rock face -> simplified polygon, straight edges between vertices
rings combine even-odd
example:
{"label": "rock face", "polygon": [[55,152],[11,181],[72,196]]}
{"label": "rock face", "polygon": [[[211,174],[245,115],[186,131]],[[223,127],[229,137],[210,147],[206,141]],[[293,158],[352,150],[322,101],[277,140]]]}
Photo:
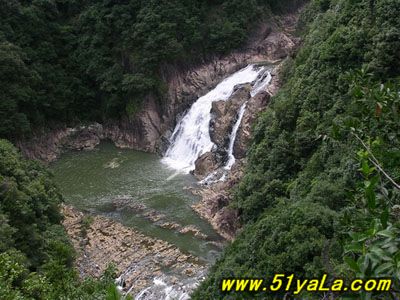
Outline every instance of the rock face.
{"label": "rock face", "polygon": [[[192,206],[194,210],[207,220],[220,235],[229,240],[233,239],[238,228],[239,228],[237,211],[229,207],[232,198],[231,191],[239,182],[243,174],[243,168],[247,150],[251,141],[253,124],[259,113],[268,105],[271,98],[277,91],[280,85],[279,74],[282,65],[278,65],[271,69],[272,80],[265,90],[260,92],[251,98],[248,91],[249,86],[240,86],[227,102],[219,101],[213,104],[212,111],[215,119],[212,123],[212,128],[210,132],[212,140],[217,146],[217,150],[207,156],[213,154],[214,160],[213,168],[208,169],[219,173],[218,166],[223,165],[221,158],[226,154],[226,148],[227,142],[224,137],[229,136],[232,126],[235,121],[235,114],[243,103],[247,101],[247,106],[237,133],[234,145],[233,153],[236,159],[236,162],[232,169],[227,175],[225,181],[220,181],[209,184],[195,191],[201,198],[199,202]],[[204,176],[210,173],[211,172],[198,172]],[[232,112],[228,107],[233,107]]]}
{"label": "rock face", "polygon": [[256,119],[259,114],[268,104],[271,97],[271,93],[263,91],[259,93],[250,101],[249,101],[241,123],[239,127],[235,141],[233,150],[233,154],[236,159],[242,159],[246,157],[246,153],[249,145],[251,141],[252,131],[252,127]]}
{"label": "rock face", "polygon": [[168,138],[170,134],[165,131],[174,127],[181,114],[198,98],[213,88],[223,79],[248,64],[267,61],[272,62],[278,61],[290,55],[299,43],[300,40],[292,34],[297,22],[297,14],[289,14],[267,22],[260,24],[250,37],[247,43],[242,48],[223,57],[212,57],[206,62],[199,63],[199,66],[186,68],[169,65],[164,66],[161,71],[162,76],[165,82],[168,82],[167,104],[162,113],[162,137]]}
{"label": "rock face", "polygon": [[195,167],[194,174],[196,177],[200,179],[217,169],[220,165],[219,166],[218,160],[215,153],[211,152],[206,152],[197,159],[195,163]]}
{"label": "rock face", "polygon": [[[195,100],[213,88],[223,79],[249,63],[264,61],[274,61],[282,59],[291,53],[299,41],[292,33],[297,17],[293,14],[260,24],[250,37],[246,45],[241,49],[223,57],[210,57],[205,61],[189,66],[165,65],[161,67],[160,72],[161,77],[168,87],[165,97],[161,103],[150,95],[143,100],[144,105],[134,118],[117,121],[110,121],[101,125],[103,129],[98,132],[90,130],[85,133],[76,128],[62,128],[48,132],[38,132],[32,139],[15,142],[28,158],[50,161],[55,160],[65,147],[75,149],[91,149],[103,139],[110,139],[119,147],[141,150],[148,152],[157,152],[162,154],[166,151],[172,131],[179,119]],[[80,136],[76,139],[72,138],[71,131],[77,131]],[[70,142],[65,142],[65,138],[70,139]],[[71,142],[71,147],[67,146]]]}
{"label": "rock face", "polygon": [[[87,216],[73,208],[63,205],[62,210],[65,218],[63,223],[78,255],[76,264],[82,278],[89,276],[98,277],[102,275],[108,264],[113,263],[116,267],[124,282],[124,290],[134,294],[151,285],[154,278],[162,274],[166,270],[175,273],[179,282],[179,277],[186,278],[204,272],[205,268],[195,257],[183,253],[176,247],[166,242],[148,237],[130,228],[124,226],[112,220],[99,216]],[[197,232],[195,228],[185,228],[187,232]]]}
{"label": "rock face", "polygon": [[46,134],[38,134],[28,141],[18,141],[17,145],[25,156],[31,159],[36,159],[48,162],[56,160],[63,150],[91,150],[100,143],[100,141],[104,136],[104,129],[102,125],[96,123],[88,126],[82,126],[74,128],[65,128],[52,131]]}
{"label": "rock face", "polygon": [[228,240],[233,240],[236,232],[239,227],[238,216],[237,211],[229,207],[228,206],[231,201],[231,190],[239,181],[243,174],[240,162],[231,171],[226,181],[218,182],[204,188],[199,189],[193,192],[201,197],[200,201],[191,207],[203,218],[209,221],[215,230],[223,237]]}
{"label": "rock face", "polygon": [[218,147],[218,152],[222,151],[228,147],[229,143],[230,134],[233,126],[236,121],[238,112],[243,103],[247,101],[250,97],[251,85],[247,84],[245,85],[238,86],[236,90],[232,95],[227,101],[218,101],[213,103],[211,111],[212,115],[210,126],[210,133],[211,141]]}
{"label": "rock face", "polygon": [[236,159],[243,159],[246,157],[246,153],[251,141],[252,133],[252,128],[254,123],[258,116],[265,108],[269,103],[272,96],[275,95],[278,90],[281,83],[280,80],[279,74],[281,71],[281,63],[270,70],[272,78],[270,83],[265,90],[260,92],[248,101],[244,115],[241,123],[238,130],[234,145],[233,153]]}

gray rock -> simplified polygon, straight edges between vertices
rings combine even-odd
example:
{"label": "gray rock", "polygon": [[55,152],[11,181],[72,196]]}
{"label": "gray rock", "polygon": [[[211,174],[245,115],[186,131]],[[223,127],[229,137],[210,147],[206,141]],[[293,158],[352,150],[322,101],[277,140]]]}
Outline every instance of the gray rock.
{"label": "gray rock", "polygon": [[194,174],[197,178],[202,179],[208,174],[212,172],[218,168],[219,166],[218,162],[214,153],[212,152],[206,152],[197,159],[195,163],[195,167]]}

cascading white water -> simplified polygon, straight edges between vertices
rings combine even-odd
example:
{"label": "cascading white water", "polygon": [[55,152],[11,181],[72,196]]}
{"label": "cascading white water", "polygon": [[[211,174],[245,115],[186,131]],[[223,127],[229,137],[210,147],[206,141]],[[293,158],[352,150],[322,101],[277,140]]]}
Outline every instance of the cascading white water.
{"label": "cascading white water", "polygon": [[173,133],[171,141],[172,143],[165,155],[162,161],[172,168],[186,172],[189,172],[194,169],[197,158],[206,152],[211,151],[213,145],[209,133],[209,125],[211,118],[210,112],[212,107],[212,102],[222,100],[227,100],[232,94],[236,85],[240,84],[253,82],[265,69],[262,67],[258,67],[250,65],[233,74],[218,84],[215,88],[205,95],[199,98],[192,106],[188,112],[177,125]]}
{"label": "cascading white water", "polygon": [[184,283],[178,284],[166,283],[165,278],[159,277],[161,278],[153,278],[153,285],[146,288],[140,292],[135,296],[135,300],[189,300],[190,298],[189,294],[197,287],[200,281],[200,278],[190,278],[186,279]]}
{"label": "cascading white water", "polygon": [[234,125],[231,132],[229,145],[228,150],[228,160],[224,168],[226,170],[230,170],[234,164],[235,162],[235,158],[233,153],[235,140],[236,140],[236,136],[242,120],[246,109],[247,101],[240,107],[240,108],[237,120]]}
{"label": "cascading white water", "polygon": [[[171,145],[162,161],[178,171],[166,180],[170,180],[176,176],[182,171],[187,172],[194,169],[195,162],[200,155],[212,149],[213,145],[209,133],[209,125],[211,118],[212,101],[227,100],[232,94],[236,85],[246,83],[254,82],[251,92],[251,96],[253,97],[267,86],[271,80],[271,75],[266,67],[259,67],[250,65],[227,78],[223,81],[214,89],[207,94],[197,100],[175,128],[171,140]],[[190,299],[190,294],[204,278],[204,273],[200,273],[195,276],[188,278],[183,278],[178,285],[165,275],[154,279],[152,284],[136,294],[135,300],[156,300],[160,299],[167,300],[186,300]],[[234,145],[239,128],[246,110],[247,101],[240,108],[236,121],[232,129],[230,136],[228,151],[228,160],[224,167],[208,176],[202,181],[206,183],[225,180],[230,169],[235,162],[235,158],[233,154]],[[122,275],[117,281],[121,284],[123,277]],[[130,293],[133,286],[127,291]]]}
{"label": "cascading white water", "polygon": [[[228,175],[227,172],[231,169],[234,164],[236,160],[233,154],[235,140],[242,121],[243,117],[245,113],[248,100],[240,108],[238,117],[233,127],[232,131],[230,135],[228,151],[228,160],[223,168],[220,170],[215,171],[207,175],[204,179],[199,182],[200,185],[208,184],[216,182],[225,181]],[[255,96],[260,92],[264,90],[270,83],[272,79],[272,76],[268,68],[264,68],[257,77],[257,80],[253,84],[252,89],[250,93],[251,97]]]}
{"label": "cascading white water", "polygon": [[[235,162],[235,158],[233,154],[234,146],[237,134],[239,128],[245,112],[247,104],[247,100],[240,108],[237,120],[234,125],[231,132],[228,150],[228,160],[224,168],[226,170],[230,170]],[[267,70],[262,74],[258,78],[254,84],[250,93],[251,97],[253,97],[259,93],[260,91],[264,90],[267,85],[271,82],[272,78],[271,73]]]}
{"label": "cascading white water", "polygon": [[257,80],[254,84],[250,94],[251,94],[251,97],[253,97],[266,88],[267,84],[268,86],[272,79],[272,76],[268,69],[257,79]]}

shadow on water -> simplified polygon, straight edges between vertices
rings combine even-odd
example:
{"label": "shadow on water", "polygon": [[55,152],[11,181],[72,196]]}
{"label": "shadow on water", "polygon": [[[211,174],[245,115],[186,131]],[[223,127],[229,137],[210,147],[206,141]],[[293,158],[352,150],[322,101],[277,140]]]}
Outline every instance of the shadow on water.
{"label": "shadow on water", "polygon": [[[192,254],[207,262],[213,262],[220,251],[222,240],[207,222],[203,220],[192,210],[191,205],[200,200],[187,189],[196,185],[195,179],[190,175],[179,173],[166,167],[156,155],[130,150],[119,149],[110,143],[103,142],[94,151],[80,152],[68,152],[50,166],[66,202],[80,209],[107,216],[135,229],[149,236],[164,240],[175,245],[184,251]],[[198,230],[197,236],[191,231],[183,233],[178,232],[189,225],[195,226]]]}

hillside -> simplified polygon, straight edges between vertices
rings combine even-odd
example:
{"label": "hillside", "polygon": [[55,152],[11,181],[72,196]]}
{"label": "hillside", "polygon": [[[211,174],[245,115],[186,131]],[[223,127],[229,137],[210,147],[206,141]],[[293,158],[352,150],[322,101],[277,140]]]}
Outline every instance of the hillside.
{"label": "hillside", "polygon": [[112,295],[115,289],[113,282],[114,271],[110,267],[104,274],[101,280],[88,279],[81,281],[73,267],[75,253],[64,229],[61,224],[62,216],[59,210],[59,206],[62,198],[49,173],[44,167],[35,162],[25,160],[10,143],[4,140],[0,140],[0,290],[1,298],[6,300],[31,299],[103,299]]}
{"label": "hillside", "polygon": [[161,107],[165,93],[165,84],[162,80],[162,70],[172,66],[182,69],[206,62],[214,55],[219,56],[241,46],[254,25],[274,11],[279,11],[290,8],[300,1],[255,1],[245,2],[235,0],[215,1],[195,1],[177,0],[164,2],[132,0],[112,1],[63,1],[59,0],[29,1],[12,0],[0,2],[0,40],[1,66],[0,137],[14,140],[23,137],[29,137],[35,129],[56,127],[62,124],[72,125],[87,121],[104,121],[126,117],[133,118],[149,97],[156,97]]}
{"label": "hillside", "polygon": [[[207,278],[195,292],[193,299],[231,299],[264,298],[266,293],[221,293],[222,278],[265,278],[272,280],[274,274],[295,274],[296,278],[320,278],[325,273],[332,277],[355,278],[390,277],[399,282],[399,217],[398,213],[400,164],[399,137],[399,125],[400,25],[398,16],[400,1],[340,1],[312,1],[303,12],[303,45],[294,59],[286,62],[283,87],[256,124],[254,140],[249,153],[249,162],[246,173],[237,191],[234,205],[239,211],[244,228],[235,241],[228,247]],[[360,292],[361,299],[378,299],[386,296]],[[322,294],[305,294],[301,297],[322,298]],[[274,295],[281,297],[287,292],[282,291]]]}
{"label": "hillside", "polygon": [[[400,0],[215,0],[147,0],[0,0],[0,299],[129,299],[135,293],[138,299],[199,299],[399,299],[400,293]],[[288,289],[230,292],[222,291],[223,279],[261,278],[270,284],[276,274],[293,275],[295,279],[308,280],[327,276],[328,284],[339,278],[348,283],[355,279],[389,279],[393,281],[390,292],[385,293],[364,289],[353,292],[304,290],[294,297],[295,285]],[[113,141],[102,148],[97,146],[104,140]],[[54,163],[47,167],[32,159]]]}

